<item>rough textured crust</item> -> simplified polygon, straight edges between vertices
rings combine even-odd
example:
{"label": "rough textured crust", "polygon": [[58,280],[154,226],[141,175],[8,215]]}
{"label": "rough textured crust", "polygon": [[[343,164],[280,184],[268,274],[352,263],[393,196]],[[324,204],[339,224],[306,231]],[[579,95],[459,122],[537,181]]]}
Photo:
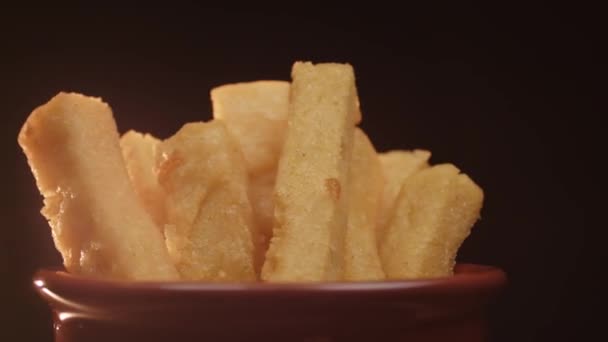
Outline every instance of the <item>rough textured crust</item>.
{"label": "rough textured crust", "polygon": [[[357,98],[353,68],[346,64],[317,64],[296,62],[292,70],[291,102],[289,109],[287,137],[279,163],[274,195],[275,205],[273,235],[262,273],[262,278],[267,281],[318,281],[337,280],[342,278],[344,257],[344,237],[348,204],[348,167],[350,163],[354,128],[354,116],[357,110]],[[336,196],[338,186],[340,195]]]}
{"label": "rough textured crust", "polygon": [[163,190],[158,183],[155,161],[156,150],[161,141],[150,134],[144,134],[131,130],[122,135],[120,141],[121,149],[130,180],[134,189],[146,210],[154,220],[159,229],[163,228],[165,221],[164,196]]}
{"label": "rough textured crust", "polygon": [[273,195],[278,160],[284,143],[288,111],[290,83],[285,81],[266,80],[262,81],[245,82],[223,85],[212,89],[210,93],[212,101],[214,118],[223,122],[240,146],[245,159],[249,178],[249,197],[252,205],[257,234],[254,238],[256,252],[263,260],[263,255],[267,250],[272,231],[273,212],[274,208]]}
{"label": "rough textured crust", "polygon": [[429,167],[429,160],[431,156],[431,152],[424,150],[393,150],[385,152],[379,154],[379,158],[382,165],[385,183],[381,208],[378,217],[378,243],[380,243],[385,239],[387,226],[389,220],[398,195],[405,180],[412,175],[421,170]]}
{"label": "rough textured crust", "polygon": [[276,169],[281,149],[283,145],[287,123],[290,83],[283,81],[255,81],[224,85],[211,89],[211,95],[214,119],[224,121],[228,129],[240,145],[247,164],[247,170],[250,175],[256,175]]}
{"label": "rough textured crust", "polygon": [[357,128],[354,135],[352,163],[350,169],[350,191],[348,221],[345,242],[345,250],[344,279],[348,281],[379,280],[386,278],[382,269],[377,246],[377,221],[381,206],[384,182],[382,167],[374,147],[369,139],[361,129]]}
{"label": "rough textured crust", "polygon": [[130,183],[120,150],[118,133],[110,107],[99,99],[72,93],[60,93],[45,104],[34,110],[25,123],[19,135],[18,140],[25,153],[45,203],[42,213],[49,221],[56,247],[62,254],[66,269],[71,273],[118,278],[142,280],[169,280],[178,278],[177,272],[171,263],[160,232],[139,201]]}
{"label": "rough textured crust", "polygon": [[478,219],[483,200],[483,191],[467,176],[459,173],[458,169],[450,164],[441,164],[421,171],[406,179],[397,199],[388,229],[386,239],[380,249],[381,259],[388,278],[396,279],[427,278],[447,276],[452,274],[457,252],[462,243],[469,234],[473,226]]}
{"label": "rough textured crust", "polygon": [[243,157],[239,147],[221,121],[216,120],[208,123],[190,123],[185,125],[172,137],[162,142],[159,148],[159,181],[166,194],[167,225],[165,227],[165,235],[169,252],[182,278],[190,280],[223,281],[252,281],[256,279],[254,253],[252,239],[253,222],[251,206],[247,194],[247,173]]}

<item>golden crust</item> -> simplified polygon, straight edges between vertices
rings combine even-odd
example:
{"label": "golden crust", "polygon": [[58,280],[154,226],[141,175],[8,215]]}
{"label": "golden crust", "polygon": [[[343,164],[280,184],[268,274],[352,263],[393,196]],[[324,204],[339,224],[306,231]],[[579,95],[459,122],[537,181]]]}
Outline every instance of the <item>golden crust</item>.
{"label": "golden crust", "polygon": [[182,278],[190,280],[223,281],[252,281],[256,279],[252,234],[253,226],[252,210],[247,195],[247,175],[244,160],[238,145],[230,135],[222,122],[217,120],[207,123],[190,123],[183,126],[175,135],[161,143],[159,150],[159,181],[166,194],[167,225],[165,227],[165,235],[169,252]]}
{"label": "golden crust", "polygon": [[71,273],[118,278],[142,280],[170,280],[178,277],[168,255],[160,232],[139,201],[130,183],[120,150],[118,133],[110,107],[99,99],[72,93],[60,93],[45,104],[35,109],[25,123],[19,135],[18,140],[25,153],[45,203],[42,213],[49,221],[52,231],[55,245],[62,255],[66,269]]}
{"label": "golden crust", "polygon": [[[344,257],[343,253],[348,204],[348,168],[350,163],[354,128],[354,116],[357,109],[357,99],[354,72],[349,64],[317,64],[296,62],[292,70],[291,100],[289,110],[287,135],[279,163],[274,195],[275,205],[273,235],[262,272],[262,278],[267,281],[318,281],[342,279]],[[328,179],[332,184],[330,188],[326,186]],[[340,197],[335,195],[339,185]]]}
{"label": "golden crust", "polygon": [[383,193],[382,203],[378,217],[378,243],[382,242],[386,235],[387,225],[398,195],[405,180],[412,175],[421,170],[429,167],[429,160],[431,156],[431,152],[424,150],[393,150],[378,154],[382,166],[385,182]]}
{"label": "golden crust", "polygon": [[458,169],[450,164],[441,164],[421,171],[406,179],[397,199],[388,227],[387,236],[380,248],[381,259],[388,278],[397,279],[442,277],[452,274],[457,252],[462,243],[469,234],[473,226],[478,219],[483,200],[483,191],[467,176],[459,173]]}
{"label": "golden crust", "polygon": [[382,167],[374,147],[369,139],[361,129],[357,128],[354,137],[352,162],[350,168],[350,191],[348,221],[345,242],[345,264],[344,279],[348,281],[375,280],[380,280],[385,278],[382,268],[377,247],[377,227],[378,215],[380,211],[384,182]]}
{"label": "golden crust", "polygon": [[162,229],[165,222],[164,195],[163,191],[158,182],[156,171],[155,158],[157,148],[161,141],[149,134],[144,134],[131,130],[121,136],[120,142],[122,153],[131,183],[143,205],[146,210],[154,220],[157,226]]}

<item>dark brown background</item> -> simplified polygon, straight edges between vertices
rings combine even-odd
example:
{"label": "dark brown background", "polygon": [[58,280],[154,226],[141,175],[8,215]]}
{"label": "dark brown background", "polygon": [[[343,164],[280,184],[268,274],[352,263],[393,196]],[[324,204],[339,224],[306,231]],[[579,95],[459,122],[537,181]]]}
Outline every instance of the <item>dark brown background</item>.
{"label": "dark brown background", "polygon": [[594,313],[599,270],[590,263],[599,260],[599,251],[591,246],[603,228],[590,218],[600,180],[591,173],[600,157],[593,152],[602,143],[594,100],[599,91],[594,80],[600,68],[598,23],[593,9],[551,8],[435,8],[373,9],[370,5],[338,9],[312,8],[262,10],[191,8],[107,8],[88,6],[23,10],[3,9],[0,15],[0,109],[2,121],[2,224],[0,238],[1,341],[50,341],[52,329],[48,310],[32,291],[29,279],[36,268],[59,264],[46,223],[38,213],[42,202],[23,156],[16,143],[17,131],[31,110],[64,89],[102,97],[112,105],[121,132],[133,127],[165,138],[186,122],[210,118],[209,89],[223,83],[264,79],[288,79],[291,63],[296,60],[351,62],[355,66],[364,114],[363,126],[379,149],[420,147],[432,150],[434,163],[451,161],[473,177],[487,192],[483,218],[461,250],[460,260],[501,266],[509,273],[510,287],[492,313],[492,341],[514,341],[577,340],[597,329]]}

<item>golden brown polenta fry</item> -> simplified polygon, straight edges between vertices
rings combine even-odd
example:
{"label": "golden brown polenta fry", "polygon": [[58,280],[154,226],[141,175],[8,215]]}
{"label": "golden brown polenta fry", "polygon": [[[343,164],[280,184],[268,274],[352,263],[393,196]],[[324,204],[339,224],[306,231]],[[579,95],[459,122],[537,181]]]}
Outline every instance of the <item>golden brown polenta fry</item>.
{"label": "golden brown polenta fry", "polygon": [[[289,100],[290,83],[285,81],[269,80],[227,84],[211,89],[211,95],[214,118],[225,121],[227,127],[241,146],[246,160],[249,174],[254,175],[270,170],[274,173],[284,141],[287,127],[287,119]],[[361,119],[358,100],[357,99],[357,110],[354,118],[357,124]]]}
{"label": "golden brown polenta fry", "polygon": [[431,152],[424,150],[414,150],[410,151],[400,150],[393,150],[386,152],[380,153],[379,158],[382,166],[385,182],[383,193],[382,205],[378,217],[378,243],[381,243],[385,237],[386,227],[399,192],[405,180],[413,174],[429,166],[428,162],[431,156]]}
{"label": "golden brown polenta fry", "polygon": [[224,85],[211,89],[211,95],[214,118],[225,122],[227,128],[240,145],[247,164],[248,174],[255,175],[269,171],[273,174],[277,165],[281,149],[283,145],[287,123],[290,83],[285,81],[256,81]]}
{"label": "golden brown polenta fry", "polygon": [[166,194],[166,202],[167,224],[165,228],[166,242],[171,256],[182,278],[190,280],[223,281],[251,281],[256,279],[252,238],[252,210],[247,195],[247,176],[243,156],[238,146],[221,121],[212,121],[208,123],[190,123],[185,125],[172,137],[162,142],[159,148],[159,181]]}
{"label": "golden brown polenta fry", "polygon": [[[214,118],[224,121],[229,130],[240,144],[247,162],[250,186],[249,195],[253,207],[255,220],[260,236],[256,238],[257,243],[256,248],[265,253],[272,233],[273,201],[272,197],[274,186],[278,161],[284,141],[287,127],[287,117],[289,98],[290,83],[285,81],[270,80],[268,81],[256,81],[222,85],[211,90]],[[361,120],[360,110],[356,110],[356,122]]]}
{"label": "golden brown polenta fry", "polygon": [[357,109],[357,99],[354,73],[352,67],[346,64],[318,64],[295,62],[292,72],[291,100],[289,110],[287,135],[279,162],[274,197],[275,201],[273,235],[262,272],[262,278],[267,281],[321,281],[343,279],[344,239],[348,205],[348,176],[354,130],[354,116]]}
{"label": "golden brown polenta fry", "polygon": [[348,281],[376,280],[385,279],[378,252],[376,239],[377,216],[381,207],[382,192],[384,184],[384,179],[381,165],[375,149],[370,140],[361,129],[356,128],[354,135],[352,157],[349,180],[350,192],[349,200],[348,221],[345,240],[345,250],[344,279]]}
{"label": "golden brown polenta fry", "polygon": [[118,132],[110,107],[99,99],[72,93],[61,93],[33,111],[22,128],[18,140],[26,155],[40,191],[44,198],[44,206],[42,213],[49,221],[56,247],[62,255],[66,268],[70,273],[136,280],[175,280],[178,275],[168,255],[161,233],[143,207],[130,183],[120,149]]}
{"label": "golden brown polenta fry", "polygon": [[160,144],[160,140],[149,134],[144,134],[131,130],[121,136],[120,142],[122,153],[130,180],[133,187],[139,198],[142,202],[146,210],[154,220],[159,229],[163,229],[165,221],[164,196],[163,190],[158,183],[156,172],[155,158],[157,146]]}
{"label": "golden brown polenta fry", "polygon": [[249,177],[249,197],[252,205],[257,234],[254,238],[256,254],[261,256],[262,260],[272,234],[273,200],[273,195],[277,164],[284,141],[287,122],[290,83],[285,81],[255,81],[224,85],[211,89],[211,95],[214,119],[223,121],[230,132],[240,145],[247,163],[247,169]]}
{"label": "golden brown polenta fry", "polygon": [[459,170],[451,164],[442,164],[421,171],[406,179],[398,197],[391,220],[388,227],[387,236],[380,248],[381,259],[388,278],[396,279],[427,278],[447,276],[452,274],[458,249],[469,234],[479,216],[483,200],[483,192],[466,174],[459,174]]}

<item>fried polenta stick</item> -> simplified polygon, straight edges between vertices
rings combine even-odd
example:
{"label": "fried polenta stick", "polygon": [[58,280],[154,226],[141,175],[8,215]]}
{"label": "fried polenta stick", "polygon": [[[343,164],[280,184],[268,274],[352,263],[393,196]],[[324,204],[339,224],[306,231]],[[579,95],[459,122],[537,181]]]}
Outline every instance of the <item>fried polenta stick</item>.
{"label": "fried polenta stick", "polygon": [[442,164],[421,171],[406,179],[399,194],[387,232],[387,237],[380,249],[381,259],[388,278],[396,279],[429,278],[447,276],[452,274],[458,249],[469,234],[474,224],[478,220],[483,200],[483,192],[466,174],[459,174],[459,170],[451,164]]}
{"label": "fried polenta stick", "polygon": [[[228,129],[239,143],[246,159],[249,176],[249,196],[253,207],[256,226],[259,235],[255,240],[257,249],[265,254],[268,247],[269,240],[272,235],[272,224],[274,204],[272,196],[274,188],[278,161],[285,138],[289,100],[290,83],[285,81],[271,80],[266,80],[222,85],[211,90],[214,118],[225,122]],[[362,120],[357,101],[356,123]]]}
{"label": "fried polenta stick", "polygon": [[[285,81],[269,80],[227,84],[212,89],[210,93],[213,107],[213,114],[214,118],[225,122],[228,129],[238,141],[241,146],[247,163],[248,173],[253,176],[269,170],[276,170],[279,156],[283,146],[287,124],[289,100],[290,83]],[[357,110],[355,114],[355,123],[360,123],[361,115],[357,99]]]}
{"label": "fried polenta stick", "polygon": [[118,132],[110,107],[99,99],[72,93],[61,93],[33,111],[21,129],[18,140],[26,155],[40,191],[44,198],[44,206],[42,213],[49,221],[56,247],[62,255],[66,269],[72,273],[86,275],[138,280],[177,280],[178,275],[168,255],[161,233],[141,204],[130,183],[120,149]]}
{"label": "fried polenta stick", "polygon": [[131,130],[121,136],[120,143],[122,152],[131,183],[134,189],[147,211],[154,220],[157,226],[162,229],[165,223],[164,194],[162,189],[159,185],[155,169],[156,167],[155,162],[156,148],[160,144],[160,140],[149,134],[144,134]]}
{"label": "fried polenta stick", "polygon": [[292,71],[291,99],[289,109],[287,135],[279,162],[274,197],[275,201],[273,235],[262,272],[262,280],[279,282],[302,281],[322,281],[343,279],[344,239],[348,205],[348,177],[354,130],[354,117],[357,110],[357,96],[353,68],[347,64],[318,64],[295,62]]}
{"label": "fried polenta stick", "polygon": [[384,178],[381,165],[375,149],[370,140],[361,129],[357,128],[354,134],[352,157],[349,184],[350,188],[348,220],[345,242],[345,248],[344,281],[379,280],[385,278],[378,253],[376,237],[377,216],[380,210],[384,183]]}
{"label": "fried polenta stick", "polygon": [[247,170],[249,175],[257,175],[269,171],[273,172],[276,168],[284,140],[287,126],[287,118],[290,83],[285,81],[256,81],[224,85],[211,89],[211,95],[214,118],[225,122],[227,128],[240,145],[247,164]]}
{"label": "fried polenta stick", "polygon": [[247,175],[243,156],[238,146],[221,121],[212,121],[207,123],[190,123],[185,125],[172,137],[162,142],[159,148],[159,181],[166,194],[166,202],[167,223],[165,227],[165,236],[170,255],[183,279],[192,280],[221,281],[255,281],[252,229],[253,224],[252,211],[247,195]]}
{"label": "fried polenta stick", "polygon": [[214,118],[223,121],[230,132],[240,145],[246,162],[249,181],[249,196],[253,209],[255,224],[254,243],[258,259],[262,261],[272,235],[273,195],[276,172],[279,156],[284,142],[287,123],[290,83],[285,81],[255,81],[223,85],[212,89],[211,94]]}
{"label": "fried polenta stick", "polygon": [[411,151],[401,150],[393,150],[378,154],[382,166],[385,182],[383,193],[382,205],[378,217],[378,243],[382,243],[386,234],[387,224],[391,216],[391,212],[404,181],[413,174],[429,166],[428,162],[431,156],[431,152],[424,150],[415,150]]}

